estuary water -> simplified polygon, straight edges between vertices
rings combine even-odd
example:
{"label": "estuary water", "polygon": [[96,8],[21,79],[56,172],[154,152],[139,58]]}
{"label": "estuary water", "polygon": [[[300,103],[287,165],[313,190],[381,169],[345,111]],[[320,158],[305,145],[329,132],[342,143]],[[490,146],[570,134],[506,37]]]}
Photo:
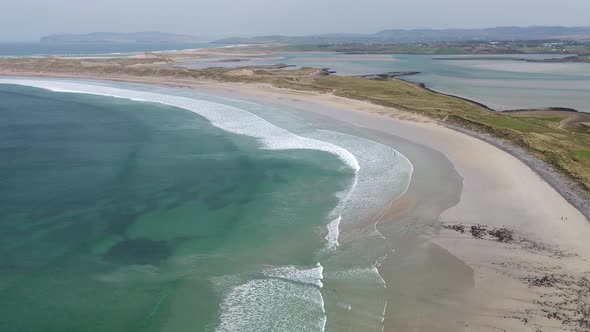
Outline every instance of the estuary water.
{"label": "estuary water", "polygon": [[[328,68],[335,71],[335,75],[368,75],[389,72],[404,72],[413,71],[421,73],[411,76],[404,76],[400,78],[413,82],[422,83],[437,91],[462,97],[477,101],[497,110],[505,110],[531,108],[560,107],[572,108],[585,112],[590,112],[590,63],[541,63],[496,59],[486,59],[482,56],[408,55],[382,55],[326,53],[285,53],[271,57],[252,57],[251,61],[230,63],[224,62],[215,63],[205,62],[186,63],[186,67],[199,68],[206,66],[241,66],[253,64],[261,65],[283,63],[300,67],[307,66],[311,67]],[[493,57],[539,59],[561,57],[553,54],[537,54],[533,55],[493,55]],[[441,60],[455,57],[455,60]]]}
{"label": "estuary water", "polygon": [[358,329],[380,331],[386,304],[382,295],[385,285],[376,268],[389,250],[374,223],[391,201],[407,190],[414,167],[403,155],[389,147],[301,117],[286,110],[184,90],[95,82],[43,80],[0,79],[0,294],[0,328],[7,331],[330,331],[330,320],[337,320],[339,315],[354,317]]}
{"label": "estuary water", "polygon": [[[286,62],[302,66],[330,67],[339,75],[365,75],[396,71],[400,72],[417,71],[421,74],[401,77],[405,80],[421,83],[437,91],[462,97],[477,101],[497,110],[555,107],[567,107],[590,113],[590,63],[539,63],[519,61],[482,59],[483,56],[470,56],[470,60],[441,60],[437,58],[453,58],[448,56],[428,55],[398,55],[377,57],[358,55],[328,54],[326,59],[322,56],[302,55],[291,54],[285,58]],[[514,57],[536,59],[559,57],[559,55],[544,55],[499,55],[506,58]]]}

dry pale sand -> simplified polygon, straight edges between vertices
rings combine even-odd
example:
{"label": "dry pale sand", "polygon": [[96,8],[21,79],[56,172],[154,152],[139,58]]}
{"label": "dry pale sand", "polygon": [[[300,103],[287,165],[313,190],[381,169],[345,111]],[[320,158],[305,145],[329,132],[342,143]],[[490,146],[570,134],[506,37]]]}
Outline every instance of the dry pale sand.
{"label": "dry pale sand", "polygon": [[[590,329],[590,283],[586,277],[590,270],[590,222],[536,173],[514,156],[478,139],[415,115],[363,102],[333,96],[284,90],[263,85],[216,83],[153,78],[108,77],[113,80],[194,88],[214,94],[309,111],[379,133],[395,136],[443,154],[462,178],[462,188],[458,202],[416,231],[414,237],[399,237],[392,247],[413,248],[410,253],[400,253],[403,259],[394,255],[379,268],[385,280],[404,283],[387,286],[391,303],[385,316],[385,331],[585,331]],[[429,207],[419,205],[421,195],[427,196],[422,178],[415,178],[416,190],[412,189],[394,205],[380,227],[393,230],[401,220],[411,221],[413,216]],[[471,226],[481,224],[493,231],[505,227],[510,230],[511,240],[503,242],[491,233],[473,233]],[[416,271],[414,275],[403,275],[403,270]],[[444,185],[446,179],[437,179],[437,186]],[[444,225],[455,226],[455,230],[445,229]],[[414,163],[427,162],[409,159]],[[406,247],[402,241],[412,242]]]}

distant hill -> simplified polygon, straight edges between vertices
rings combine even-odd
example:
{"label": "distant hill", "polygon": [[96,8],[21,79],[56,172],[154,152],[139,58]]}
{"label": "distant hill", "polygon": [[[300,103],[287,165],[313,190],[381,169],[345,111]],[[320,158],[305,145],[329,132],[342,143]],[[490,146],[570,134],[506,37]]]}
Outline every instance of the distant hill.
{"label": "distant hill", "polygon": [[428,29],[405,30],[399,29],[383,30],[373,35],[376,39],[396,41],[416,41],[433,42],[440,41],[491,40],[534,40],[568,38],[590,38],[590,27],[562,27],[534,26],[532,27],[501,27],[481,29],[446,29],[442,30]]}
{"label": "distant hill", "polygon": [[487,41],[565,39],[590,39],[590,27],[531,26],[533,27],[500,27],[480,29],[414,29],[410,30],[400,29],[385,30],[372,34],[328,34],[304,36],[264,36],[248,38],[228,38],[215,41],[213,43],[250,44],[277,43],[286,44],[313,44],[362,43],[416,43],[447,42],[468,41],[472,40]]}
{"label": "distant hill", "polygon": [[123,33],[101,32],[95,32],[97,33],[81,34],[59,34],[46,36],[39,39],[43,43],[185,43],[202,42],[203,38],[192,36],[166,33],[162,32],[145,32]]}

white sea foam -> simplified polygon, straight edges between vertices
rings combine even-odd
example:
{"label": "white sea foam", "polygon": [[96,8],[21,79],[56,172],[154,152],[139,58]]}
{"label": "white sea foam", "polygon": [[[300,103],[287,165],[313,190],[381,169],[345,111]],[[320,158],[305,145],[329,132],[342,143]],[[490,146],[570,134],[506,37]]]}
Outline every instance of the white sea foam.
{"label": "white sea foam", "polygon": [[320,290],[322,286],[323,268],[319,262],[315,267],[309,268],[290,266],[269,268],[262,271],[265,279],[255,279],[230,288],[226,294],[221,304],[220,324],[215,331],[325,331],[326,318],[323,297]]}
{"label": "white sea foam", "polygon": [[339,240],[339,226],[342,218],[343,217],[339,216],[338,217],[332,220],[327,226],[328,233],[325,238],[327,242],[327,248],[331,250],[332,250],[336,249],[339,245],[338,238]]}
{"label": "white sea foam", "polygon": [[340,204],[340,208],[335,215],[342,215],[342,222],[354,222],[365,218],[372,213],[376,220],[382,217],[384,209],[388,208],[392,198],[399,197],[408,190],[413,169],[413,165],[403,154],[388,146],[371,140],[338,132],[323,130],[318,130],[305,136],[332,143],[338,142],[338,145],[353,153],[361,166],[354,184]]}
{"label": "white sea foam", "polygon": [[[340,216],[338,222],[338,231],[340,223],[345,224],[364,222],[368,218],[373,220],[373,232],[370,236],[376,236],[382,240],[386,240],[385,236],[378,230],[377,225],[386,213],[392,203],[392,198],[400,197],[408,190],[413,170],[413,165],[404,155],[388,146],[374,141],[342,133],[325,130],[317,130],[305,136],[328,142],[336,143],[355,155],[361,167],[351,187],[347,190],[338,194],[339,203],[329,215],[334,216]],[[326,238],[326,248],[328,252],[334,249],[333,243],[334,238],[330,231],[334,226],[331,221],[328,225],[328,234]],[[367,262],[358,261],[359,266],[367,264]],[[336,240],[338,241],[339,231]]]}
{"label": "white sea foam", "polygon": [[[381,322],[384,323],[387,311],[388,301],[386,301],[384,306],[383,311],[381,318]],[[384,331],[384,326],[382,326],[382,331]]]}
{"label": "white sea foam", "polygon": [[292,266],[273,268],[268,269],[262,272],[265,276],[270,277],[284,279],[290,281],[302,283],[315,285],[319,287],[323,287],[322,281],[323,277],[323,266],[319,263],[317,263],[317,266],[313,268],[305,269]]}
{"label": "white sea foam", "polygon": [[276,279],[256,279],[235,287],[228,292],[221,304],[220,322],[215,331],[222,332],[247,331],[324,331],[326,320],[323,299],[319,288],[312,286]]}
{"label": "white sea foam", "polygon": [[351,311],[352,309],[352,305],[347,303],[339,302],[336,303],[336,304],[338,307],[343,309],[347,311]]}
{"label": "white sea foam", "polygon": [[324,151],[335,155],[356,172],[360,169],[359,163],[353,154],[339,146],[318,140],[299,136],[276,126],[257,116],[244,110],[231,106],[183,97],[141,91],[121,89],[107,86],[60,81],[27,80],[21,79],[0,79],[0,83],[22,85],[46,89],[56,92],[78,93],[107,96],[149,102],[158,103],[189,110],[202,116],[211,122],[215,126],[229,132],[253,137],[258,139],[263,148],[271,150],[282,150],[303,149]]}
{"label": "white sea foam", "polygon": [[331,271],[325,275],[327,279],[334,280],[343,280],[363,282],[369,283],[373,283],[381,287],[386,288],[386,284],[384,280],[379,273],[377,267],[373,266],[371,267],[361,268],[363,267],[348,269],[349,270]]}

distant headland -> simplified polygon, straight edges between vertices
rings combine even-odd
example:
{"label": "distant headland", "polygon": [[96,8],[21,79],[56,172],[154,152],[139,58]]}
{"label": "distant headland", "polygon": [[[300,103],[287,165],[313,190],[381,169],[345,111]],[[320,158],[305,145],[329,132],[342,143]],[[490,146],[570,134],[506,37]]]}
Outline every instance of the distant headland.
{"label": "distant headland", "polygon": [[498,27],[478,29],[390,29],[368,34],[354,33],[345,34],[341,33],[322,34],[301,36],[287,36],[277,35],[261,36],[245,38],[241,37],[221,39],[215,42],[230,44],[341,44],[353,43],[366,44],[417,43],[449,42],[482,41],[501,41],[566,39],[571,40],[590,39],[590,27],[537,26],[530,26],[526,27]]}
{"label": "distant headland", "polygon": [[57,34],[45,36],[40,38],[40,42],[45,43],[190,43],[203,42],[204,38],[195,36],[176,34],[161,32],[140,32],[124,33],[102,32],[94,32],[96,33],[80,34]]}

